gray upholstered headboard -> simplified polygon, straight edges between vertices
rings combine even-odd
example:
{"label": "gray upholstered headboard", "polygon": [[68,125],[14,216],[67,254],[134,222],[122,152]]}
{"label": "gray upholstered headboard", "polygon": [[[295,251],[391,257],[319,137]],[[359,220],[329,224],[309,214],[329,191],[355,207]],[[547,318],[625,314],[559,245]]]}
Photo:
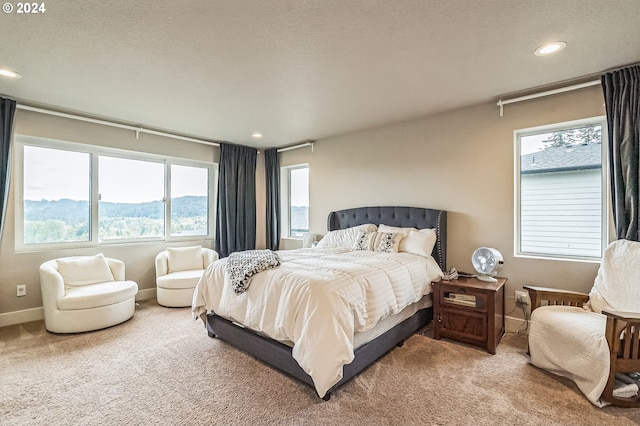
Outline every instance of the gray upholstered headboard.
{"label": "gray upholstered headboard", "polygon": [[446,236],[447,228],[446,211],[432,209],[412,207],[383,206],[379,207],[359,207],[331,212],[328,217],[327,227],[329,231],[347,228],[363,224],[372,223],[377,225],[382,224],[400,227],[414,227],[418,229],[435,229],[437,239],[432,255],[443,271],[446,272]]}

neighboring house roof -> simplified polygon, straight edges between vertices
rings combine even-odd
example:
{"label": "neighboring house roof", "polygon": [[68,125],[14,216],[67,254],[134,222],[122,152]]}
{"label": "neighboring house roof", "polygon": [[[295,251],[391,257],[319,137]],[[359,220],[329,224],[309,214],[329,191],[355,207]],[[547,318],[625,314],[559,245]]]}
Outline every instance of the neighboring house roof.
{"label": "neighboring house roof", "polygon": [[521,167],[520,169],[522,174],[533,173],[542,173],[600,168],[602,159],[601,144],[593,144],[575,145],[563,147],[550,148],[533,153],[527,154],[521,157]]}

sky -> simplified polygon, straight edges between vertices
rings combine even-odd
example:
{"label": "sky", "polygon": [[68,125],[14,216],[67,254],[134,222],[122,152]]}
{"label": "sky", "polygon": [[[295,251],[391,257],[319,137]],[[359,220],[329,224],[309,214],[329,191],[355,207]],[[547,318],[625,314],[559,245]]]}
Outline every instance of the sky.
{"label": "sky", "polygon": [[290,204],[292,206],[309,206],[309,168],[301,168],[299,169],[291,169],[290,195],[291,197]]}
{"label": "sky", "polygon": [[530,153],[537,152],[544,148],[543,140],[547,139],[551,136],[551,132],[548,133],[531,135],[521,137],[521,144],[520,155],[523,156]]}
{"label": "sky", "polygon": [[[24,146],[24,190],[25,200],[58,200],[64,198],[75,200],[89,200],[90,154],[29,146]],[[99,163],[99,180],[101,201],[110,202],[135,203],[161,200],[164,196],[164,163],[159,163],[101,156]],[[173,198],[187,195],[207,195],[207,169],[176,165],[172,165],[172,176],[171,193]]]}
{"label": "sky", "polygon": [[[90,200],[90,154],[79,152],[31,146],[27,145],[24,149],[24,200],[57,200],[61,199],[82,200]],[[164,163],[160,162],[143,161],[105,156],[99,156],[99,191],[103,202],[136,203],[161,200],[164,196]],[[208,168],[171,165],[171,194],[173,198],[189,195],[207,196],[207,183]],[[290,192],[291,190],[291,206],[309,206],[309,168],[291,169],[292,178]]]}

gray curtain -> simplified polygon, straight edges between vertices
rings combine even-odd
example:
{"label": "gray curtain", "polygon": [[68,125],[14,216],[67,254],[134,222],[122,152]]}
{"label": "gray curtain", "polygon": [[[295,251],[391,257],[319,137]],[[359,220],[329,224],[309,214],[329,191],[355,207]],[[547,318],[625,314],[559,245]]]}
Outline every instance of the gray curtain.
{"label": "gray curtain", "polygon": [[256,235],[256,192],[255,179],[257,150],[251,147],[222,143],[220,147],[216,228],[215,248],[221,257],[226,257],[236,251],[255,249]]}
{"label": "gray curtain", "polygon": [[265,151],[265,166],[266,188],[266,248],[272,250],[279,250],[280,232],[280,174],[279,155],[276,149],[270,149]]}
{"label": "gray curtain", "polygon": [[16,101],[0,97],[0,210],[0,239],[3,232],[6,213],[10,176],[10,165],[13,123],[16,106]]}
{"label": "gray curtain", "polygon": [[605,99],[608,133],[609,159],[612,194],[612,203],[617,239],[640,240],[639,229],[640,211],[640,176],[639,171],[640,155],[640,66],[633,66],[606,73],[601,78]]}

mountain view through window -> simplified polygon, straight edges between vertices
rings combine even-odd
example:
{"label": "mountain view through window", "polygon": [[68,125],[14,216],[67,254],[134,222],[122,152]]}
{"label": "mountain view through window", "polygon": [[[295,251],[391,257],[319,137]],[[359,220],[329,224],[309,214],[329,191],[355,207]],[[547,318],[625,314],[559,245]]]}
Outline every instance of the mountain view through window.
{"label": "mountain view through window", "polygon": [[[24,145],[23,174],[23,244],[39,244],[85,242],[92,240],[91,183],[91,153],[86,153]],[[98,156],[98,227],[99,241],[107,241],[165,237],[165,166],[163,162],[157,162],[106,156]],[[177,165],[171,165],[171,236],[207,235],[209,227],[208,168]]]}

